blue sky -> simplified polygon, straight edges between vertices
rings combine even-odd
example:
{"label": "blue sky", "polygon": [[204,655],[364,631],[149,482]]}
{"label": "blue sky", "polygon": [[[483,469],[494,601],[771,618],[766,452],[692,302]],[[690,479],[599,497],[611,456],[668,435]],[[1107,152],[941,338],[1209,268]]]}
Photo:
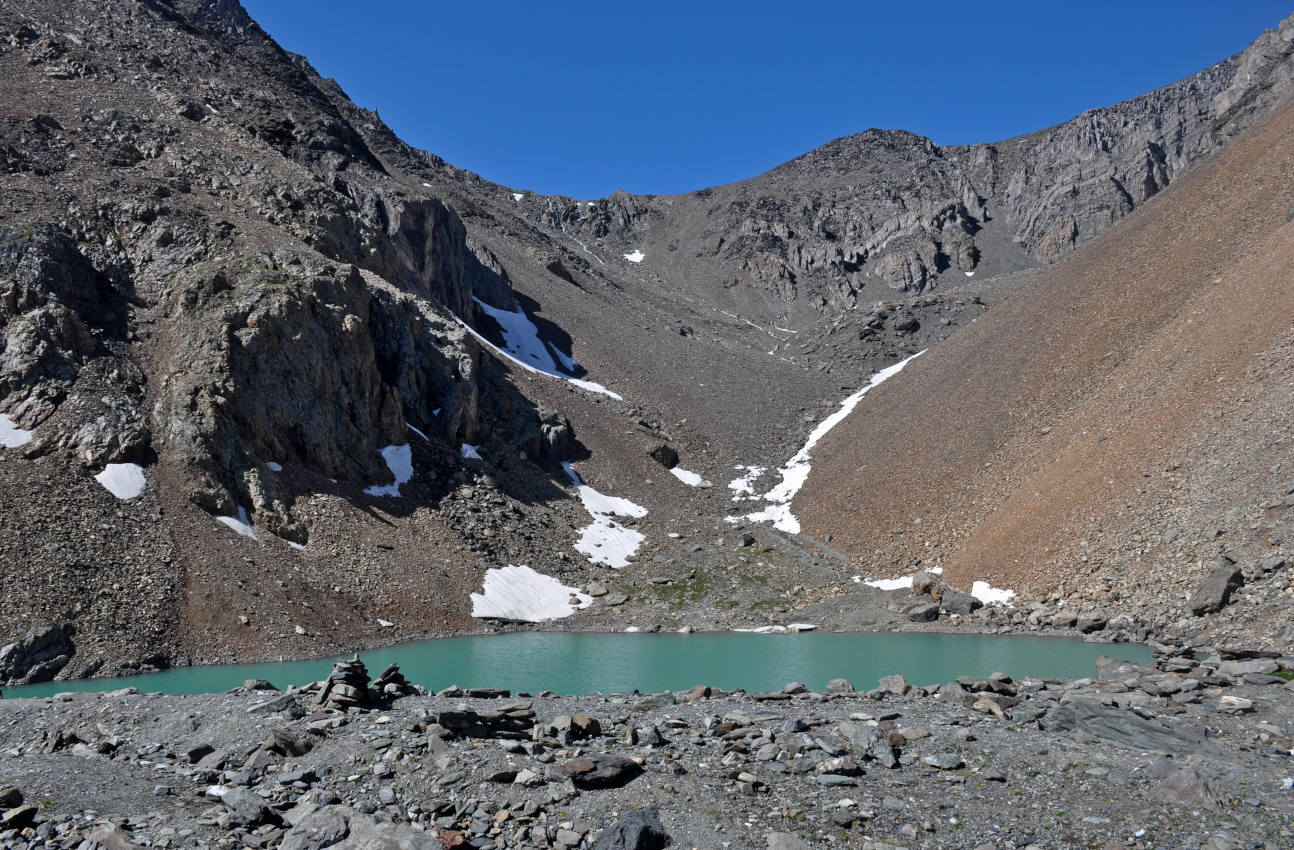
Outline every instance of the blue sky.
{"label": "blue sky", "polygon": [[1196,72],[1237,52],[1292,11],[1288,0],[1041,3],[991,2],[781,2],[713,0],[634,2],[426,2],[422,0],[241,0],[247,9],[284,48],[306,55],[321,74],[335,78],[357,104],[377,111],[405,140],[498,183],[521,189],[593,199],[621,189],[637,193],[677,193],[750,177],[835,138],[874,127],[910,129],[943,144],[999,140],[1064,121],[1086,109],[1126,99]]}

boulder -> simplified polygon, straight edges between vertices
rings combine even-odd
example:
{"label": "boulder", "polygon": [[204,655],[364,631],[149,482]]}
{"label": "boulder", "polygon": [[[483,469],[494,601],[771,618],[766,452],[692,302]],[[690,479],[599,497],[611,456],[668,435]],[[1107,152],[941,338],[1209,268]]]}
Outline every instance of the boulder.
{"label": "boulder", "polygon": [[1218,612],[1229,603],[1232,593],[1244,584],[1242,569],[1229,559],[1224,557],[1216,561],[1212,570],[1200,585],[1188,604],[1189,610],[1196,616]]}
{"label": "boulder", "polygon": [[676,450],[666,443],[658,443],[648,450],[648,455],[666,468],[671,469],[677,466],[679,462],[679,456]]}
{"label": "boulder", "polygon": [[983,602],[970,594],[960,592],[951,588],[945,588],[940,599],[942,608],[948,613],[966,616],[983,607]]}
{"label": "boulder", "polygon": [[267,823],[278,824],[280,820],[279,814],[269,807],[263,798],[246,788],[230,788],[219,798],[229,814],[231,822],[238,826],[252,827]]}
{"label": "boulder", "polygon": [[592,850],[661,850],[671,844],[671,838],[664,830],[659,820],[657,810],[652,808],[634,810],[623,816],[603,830]]}
{"label": "boulder", "polygon": [[642,768],[637,762],[625,757],[603,754],[591,754],[586,756],[568,761],[563,765],[575,787],[582,789],[594,789],[619,787],[630,781],[642,772]]}

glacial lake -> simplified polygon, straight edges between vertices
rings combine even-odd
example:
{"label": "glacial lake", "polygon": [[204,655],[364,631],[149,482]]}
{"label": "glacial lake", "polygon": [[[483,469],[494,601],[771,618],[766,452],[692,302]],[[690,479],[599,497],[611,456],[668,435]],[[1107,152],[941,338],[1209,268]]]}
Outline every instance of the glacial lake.
{"label": "glacial lake", "polygon": [[[437,639],[359,653],[373,678],[389,663],[397,663],[408,680],[434,691],[451,686],[508,688],[513,692],[573,694],[652,692],[686,689],[699,684],[758,692],[777,690],[796,680],[820,691],[831,678],[845,677],[860,690],[873,689],[881,676],[900,673],[915,685],[947,682],[960,675],[984,676],[1001,670],[1017,678],[1027,676],[1078,678],[1095,675],[1095,661],[1101,654],[1136,663],[1153,660],[1150,648],[1136,644],[1104,644],[1048,637],[922,634],[840,633],[759,634],[722,632],[694,634],[522,633]],[[336,657],[313,661],[176,668],[164,672],[112,679],[76,680],[5,689],[6,698],[41,697],[69,691],[105,691],[133,686],[144,692],[175,694],[213,693],[228,690],[251,678],[263,678],[282,688],[326,678]]]}

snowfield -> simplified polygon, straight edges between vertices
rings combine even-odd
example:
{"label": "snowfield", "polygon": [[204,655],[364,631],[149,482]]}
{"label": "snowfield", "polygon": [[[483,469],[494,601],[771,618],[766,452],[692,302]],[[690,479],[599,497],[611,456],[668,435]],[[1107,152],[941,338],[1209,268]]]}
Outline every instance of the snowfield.
{"label": "snowfield", "polygon": [[641,263],[645,258],[645,254],[639,249],[635,249],[633,252],[624,254],[623,258],[629,262],[637,264]]}
{"label": "snowfield", "polygon": [[141,494],[147,485],[142,467],[133,463],[124,464],[107,464],[102,472],[96,475],[95,479],[118,499],[123,500],[133,499]]}
{"label": "snowfield", "polygon": [[[791,512],[790,503],[810,475],[812,451],[824,436],[848,416],[867,393],[898,373],[915,358],[923,354],[924,350],[875,373],[867,385],[848,397],[837,411],[820,422],[810,434],[804,446],[779,470],[781,481],[760,498],[769,504],[762,510],[743,515],[726,517],[728,522],[735,523],[743,521],[770,522],[778,529],[790,533],[800,533],[800,522]],[[729,488],[740,494],[749,489],[752,478],[749,474],[729,483]]]}
{"label": "snowfield", "polygon": [[409,444],[403,445],[390,445],[380,450],[383,458],[395,479],[394,483],[385,485],[375,485],[365,488],[364,493],[371,496],[380,496],[400,497],[400,487],[412,479],[413,471],[411,449]]}
{"label": "snowfield", "polygon": [[495,618],[536,622],[566,617],[592,603],[592,598],[574,588],[563,585],[557,579],[540,573],[525,565],[509,566],[487,570],[483,582],[483,593],[471,593],[472,616],[479,618]]}
{"label": "snowfield", "polygon": [[592,392],[606,395],[617,400],[623,400],[622,396],[597,383],[575,378],[559,369],[557,364],[561,363],[569,372],[578,367],[575,361],[541,339],[536,328],[523,311],[512,312],[497,309],[474,299],[479,306],[501,326],[504,337],[504,348],[498,347],[460,318],[455,317],[456,321],[479,341],[501,356],[530,371],[555,377]]}
{"label": "snowfield", "polygon": [[33,437],[33,431],[21,429],[6,415],[0,413],[0,447],[7,448],[15,448],[29,443]]}
{"label": "snowfield", "polygon": [[644,535],[615,521],[612,516],[626,516],[639,518],[647,515],[647,509],[627,499],[602,494],[582,481],[569,462],[563,462],[562,466],[574,485],[584,507],[594,521],[590,525],[583,528],[574,548],[589,557],[590,562],[603,564],[619,570],[629,565],[630,560],[645,539]]}

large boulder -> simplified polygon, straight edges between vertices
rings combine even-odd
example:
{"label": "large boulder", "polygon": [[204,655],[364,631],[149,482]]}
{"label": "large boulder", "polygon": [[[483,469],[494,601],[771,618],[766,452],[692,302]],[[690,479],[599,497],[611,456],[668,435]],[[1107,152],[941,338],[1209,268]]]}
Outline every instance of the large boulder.
{"label": "large boulder", "polygon": [[1209,613],[1216,613],[1229,604],[1232,593],[1244,584],[1244,580],[1241,568],[1228,558],[1222,557],[1216,561],[1213,568],[1200,585],[1187,605],[1194,615],[1199,616]]}

